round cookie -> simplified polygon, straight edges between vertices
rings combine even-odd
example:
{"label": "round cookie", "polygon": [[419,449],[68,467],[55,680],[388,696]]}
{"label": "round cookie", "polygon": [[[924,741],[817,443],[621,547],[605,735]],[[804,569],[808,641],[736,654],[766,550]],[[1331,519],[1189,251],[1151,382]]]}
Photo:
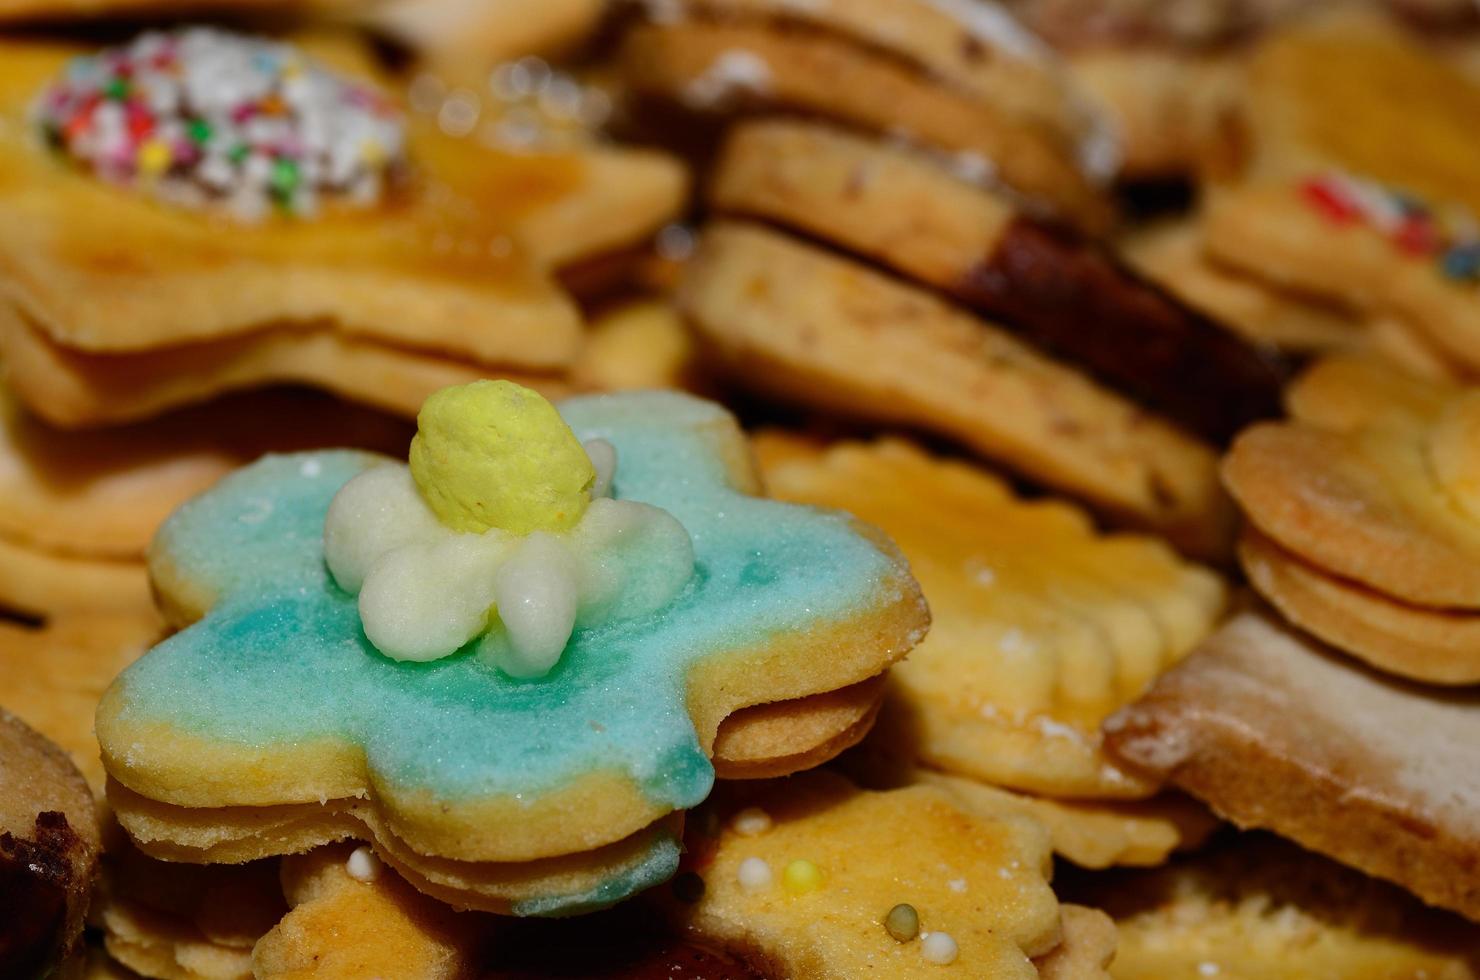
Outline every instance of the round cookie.
{"label": "round cookie", "polygon": [[0,975],[19,977],[42,975],[77,949],[93,887],[101,841],[92,793],[65,753],[5,710],[0,708],[0,920]]}
{"label": "round cookie", "polygon": [[1381,593],[1330,575],[1292,555],[1252,528],[1244,533],[1239,545],[1239,559],[1255,589],[1296,625],[1378,669],[1404,677],[1433,684],[1460,685],[1480,683],[1480,616],[1473,612],[1440,610],[1410,605],[1384,597]]}
{"label": "round cookie", "polygon": [[1224,481],[1251,521],[1263,533],[1286,550],[1333,575],[1353,580],[1398,600],[1420,606],[1480,610],[1480,526],[1453,507],[1433,478],[1427,454],[1427,426],[1413,418],[1387,417],[1353,433],[1337,433],[1291,424],[1260,424],[1240,435],[1223,465]]}
{"label": "round cookie", "polygon": [[1081,170],[1072,150],[1038,121],[1020,118],[1004,107],[937,84],[915,68],[839,38],[740,23],[687,22],[638,26],[625,37],[621,56],[625,78],[637,93],[677,102],[703,112],[757,106],[821,116],[877,133],[906,131],[910,141],[959,157],[965,166],[993,173],[1006,185],[1079,225],[1102,230],[1111,220],[1108,202]]}

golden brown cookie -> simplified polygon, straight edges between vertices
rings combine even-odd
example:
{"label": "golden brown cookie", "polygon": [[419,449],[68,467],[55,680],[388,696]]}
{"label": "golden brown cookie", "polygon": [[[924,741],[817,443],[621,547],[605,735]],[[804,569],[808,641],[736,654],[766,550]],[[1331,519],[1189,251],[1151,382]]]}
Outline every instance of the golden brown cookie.
{"label": "golden brown cookie", "polygon": [[1216,482],[1210,449],[1078,374],[1040,355],[1004,331],[926,293],[860,265],[753,225],[724,221],[708,228],[680,293],[679,305],[732,375],[750,387],[790,400],[898,424],[916,425],[952,437],[1048,485],[1076,492],[1117,515],[1166,531],[1193,548],[1215,551],[1226,533],[1227,505]]}
{"label": "golden brown cookie", "polygon": [[1065,797],[1145,797],[1157,784],[1119,766],[1100,751],[1098,725],[1114,710],[1130,701],[1207,633],[1222,608],[1223,588],[1215,575],[1181,561],[1164,545],[1149,538],[1099,535],[1083,511],[1058,501],[1021,501],[1003,481],[967,463],[939,459],[901,440],[838,444],[820,451],[775,434],[755,439],[768,487],[778,498],[848,509],[893,535],[933,603],[933,632],[891,674],[892,694],[878,733],[884,742],[928,765],[1014,788]]}
{"label": "golden brown cookie", "polygon": [[104,779],[93,723],[98,700],[112,678],[161,636],[164,627],[152,611],[135,615],[107,616],[93,610],[84,615],[64,616],[35,629],[0,622],[0,704],[15,705],[23,720],[66,751],[100,797]]}
{"label": "golden brown cookie", "polygon": [[154,607],[143,562],[135,560],[67,556],[33,548],[0,538],[0,608],[9,613],[38,618],[88,613],[148,615]]}
{"label": "golden brown cookie", "polygon": [[1214,261],[1206,252],[1196,219],[1176,219],[1133,230],[1116,241],[1119,252],[1131,266],[1189,304],[1219,319],[1251,342],[1299,352],[1316,352],[1347,348],[1362,342],[1364,326],[1355,316],[1335,305],[1276,290],[1270,283]]}
{"label": "golden brown cookie", "polygon": [[413,417],[427,396],[438,389],[491,376],[510,378],[555,396],[569,389],[559,377],[514,373],[344,335],[322,328],[263,330],[235,338],[131,354],[94,355],[59,346],[9,306],[0,306],[0,354],[6,362],[8,387],[28,408],[53,425],[72,428],[133,422],[232,391],[278,384],[304,384],[407,418]]}
{"label": "golden brown cookie", "polygon": [[0,931],[0,974],[18,977],[44,976],[79,943],[97,869],[100,838],[92,794],[66,753],[4,709],[0,709],[0,917],[5,925]]}
{"label": "golden brown cookie", "polygon": [[1040,980],[1108,980],[1112,975],[1105,970],[1115,959],[1119,942],[1116,924],[1103,911],[1065,903],[1062,907],[1062,940],[1055,950],[1034,960]]}
{"label": "golden brown cookie", "polygon": [[1480,683],[1480,615],[1469,611],[1450,611],[1414,606],[1390,599],[1378,592],[1328,574],[1283,549],[1256,530],[1248,529],[1241,538],[1238,557],[1253,586],[1292,623],[1387,673],[1435,684],[1460,685]]}
{"label": "golden brown cookie", "polygon": [[1264,423],[1241,434],[1223,465],[1225,482],[1259,531],[1289,551],[1330,574],[1358,582],[1393,599],[1420,606],[1474,610],[1480,605],[1480,523],[1465,515],[1435,478],[1430,451],[1435,424],[1404,414],[1383,415],[1368,425],[1348,434],[1288,423]]}
{"label": "golden brown cookie", "polygon": [[1176,302],[1090,242],[1034,218],[1010,194],[969,182],[919,151],[890,146],[814,123],[763,121],[738,125],[726,141],[711,179],[709,197],[714,210],[790,227],[939,290],[981,315],[1003,324],[1033,346],[1085,371],[1125,396],[1213,442],[1224,442],[1251,420],[1277,415],[1282,368],[1269,354],[1253,350],[1223,328]]}
{"label": "golden brown cookie", "polygon": [[1079,224],[1102,229],[1110,217],[1106,201],[1081,168],[1076,146],[1039,120],[1024,119],[1006,104],[985,100],[963,90],[937,84],[916,66],[834,35],[813,30],[779,29],[761,22],[693,20],[676,23],[640,25],[626,35],[621,56],[625,81],[638,93],[674,101],[700,111],[729,111],[748,106],[818,115],[877,133],[901,132],[914,142],[959,156],[971,167],[995,173],[1005,184]]}
{"label": "golden brown cookie", "polygon": [[1425,907],[1400,890],[1266,834],[1242,834],[1225,839],[1204,852],[1179,858],[1163,869],[1077,876],[1060,883],[1060,890],[1075,901],[1101,908],[1113,916],[1120,941],[1109,973],[1117,980],[1199,980],[1208,976],[1238,980],[1305,980],[1316,977],[1382,980],[1401,976],[1469,980],[1480,976],[1480,936],[1471,922]]}
{"label": "golden brown cookie", "polygon": [[[942,791],[922,786],[884,792],[861,791],[833,773],[817,772],[723,796],[711,804],[718,821],[715,835],[690,834],[692,870],[703,882],[671,905],[681,926],[738,952],[770,974],[797,978],[855,977],[880,968],[895,977],[973,976],[1036,977],[1031,958],[1050,952],[1061,941],[1060,908],[1047,884],[1048,852],[1045,836],[1031,821],[978,818],[960,809]],[[915,916],[891,933],[885,925],[892,908],[907,903]]]}
{"label": "golden brown cookie", "polygon": [[1480,85],[1391,24],[1368,18],[1335,18],[1283,29],[1261,45],[1250,66],[1242,166],[1229,186],[1210,196],[1205,227],[1208,249],[1218,258],[1273,283],[1353,306],[1367,316],[1391,317],[1413,329],[1445,359],[1470,372],[1480,360],[1480,316],[1473,300],[1475,235],[1471,229],[1480,199],[1465,167],[1479,145],[1471,120],[1480,103]]}
{"label": "golden brown cookie", "polygon": [[1203,799],[1219,814],[1241,826],[1266,828],[1369,873],[1395,881],[1429,902],[1480,920],[1480,828],[1475,821],[1480,785],[1465,748],[1480,736],[1480,702],[1473,691],[1438,692],[1388,678],[1357,665],[1257,611],[1241,613],[1179,666],[1161,677],[1145,697],[1106,721],[1107,742],[1112,752]]}
{"label": "golden brown cookie", "polygon": [[457,979],[471,974],[481,932],[489,932],[489,924],[475,915],[457,912],[417,892],[365,848],[339,844],[284,858],[280,886],[292,910],[257,942],[251,953],[252,974],[260,980],[347,980],[374,975]]}

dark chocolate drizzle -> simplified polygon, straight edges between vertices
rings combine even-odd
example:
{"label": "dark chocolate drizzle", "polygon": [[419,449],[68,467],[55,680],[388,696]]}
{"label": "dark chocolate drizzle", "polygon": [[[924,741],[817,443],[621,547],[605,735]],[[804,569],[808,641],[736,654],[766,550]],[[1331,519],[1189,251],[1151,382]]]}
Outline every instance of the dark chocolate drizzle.
{"label": "dark chocolate drizzle", "polygon": [[1252,422],[1280,415],[1280,392],[1290,367],[1275,351],[1254,347],[1138,276],[1107,252],[1069,230],[1020,216],[1009,224],[994,252],[964,276],[950,291],[973,308],[1004,323],[1038,348],[1084,367],[1108,385],[1220,446]]}

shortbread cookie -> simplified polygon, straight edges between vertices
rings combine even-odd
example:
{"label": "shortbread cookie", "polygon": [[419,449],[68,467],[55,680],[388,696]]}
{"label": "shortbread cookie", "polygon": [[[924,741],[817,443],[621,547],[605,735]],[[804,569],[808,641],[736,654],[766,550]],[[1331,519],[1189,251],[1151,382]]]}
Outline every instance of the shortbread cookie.
{"label": "shortbread cookie", "polygon": [[393,0],[366,6],[356,12],[371,28],[412,48],[421,62],[431,64],[441,73],[488,68],[498,62],[530,55],[545,55],[578,46],[597,26],[606,6],[599,0],[503,0],[494,4],[465,0]]}
{"label": "shortbread cookie", "polygon": [[894,423],[917,425],[952,437],[1034,479],[1084,497],[1112,513],[1172,534],[1190,547],[1215,552],[1227,532],[1227,504],[1217,484],[1211,449],[1071,370],[1045,358],[1006,332],[926,293],[855,263],[753,225],[722,221],[709,227],[685,278],[678,304],[734,377],[751,387],[795,401]]}
{"label": "shortbread cookie", "polygon": [[41,618],[87,613],[147,615],[153,607],[145,565],[138,560],[65,556],[0,539],[0,610],[23,616]]}
{"label": "shortbread cookie", "polygon": [[65,750],[96,793],[101,797],[104,777],[94,730],[94,718],[100,697],[110,680],[161,637],[164,628],[151,609],[146,615],[108,616],[96,612],[57,619],[38,629],[0,623],[0,704],[15,705],[23,721]]}
{"label": "shortbread cookie", "polygon": [[703,386],[692,337],[672,303],[666,299],[642,299],[621,304],[593,318],[585,345],[569,375],[569,382],[580,390],[616,391],[662,388],[700,390]]}
{"label": "shortbread cookie", "polygon": [[[918,641],[928,620],[917,587],[885,538],[844,516],[755,499],[747,445],[729,416],[710,404],[673,394],[613,396],[565,403],[566,418],[589,440],[607,475],[583,517],[595,472],[578,440],[535,395],[514,385],[490,384],[442,392],[423,409],[411,473],[367,454],[334,453],[268,457],[178,511],[156,539],[151,562],[155,586],[172,621],[190,626],[130,668],[103,699],[98,726],[119,819],[147,852],[192,860],[235,860],[352,836],[366,837],[419,888],[464,905],[539,914],[611,903],[670,874],[678,853],[667,816],[705,798],[714,776],[709,753],[720,721],[741,708],[835,691],[876,675]],[[488,624],[487,608],[517,600],[507,589],[541,574],[535,565],[514,579],[465,574],[457,589],[494,588],[493,599],[435,588],[437,608],[478,610],[468,621],[426,623],[398,605],[408,593],[393,583],[412,551],[356,552],[357,512],[372,518],[386,493],[407,513],[393,526],[448,548],[498,548],[532,529],[524,521],[580,518],[571,534],[590,535],[623,521],[623,549],[581,580],[581,628],[537,618],[540,602]],[[415,714],[427,728],[413,739],[373,734],[401,729],[361,721],[378,710]],[[563,539],[543,530],[513,551],[491,551],[478,561],[530,561]],[[511,442],[483,445],[466,420],[510,425]],[[521,474],[488,497],[468,496],[481,474]],[[486,512],[505,529],[488,537],[452,528],[479,528]],[[648,616],[608,628],[590,624],[636,609]],[[620,591],[635,566],[645,570],[641,593]],[[534,496],[553,479],[567,488],[556,498]],[[238,697],[241,684],[259,692],[249,713]],[[353,494],[331,511],[330,502],[354,478]],[[537,704],[543,722],[531,730],[523,714]],[[494,453],[519,454],[508,469]],[[642,666],[621,652],[644,649]],[[332,671],[335,685],[312,683]]]}
{"label": "shortbread cookie", "polygon": [[1254,587],[1290,621],[1334,646],[1386,672],[1430,683],[1453,685],[1480,684],[1480,615],[1467,611],[1446,611],[1400,603],[1366,587],[1331,576],[1295,556],[1251,528],[1242,536],[1239,547],[1240,562]]}
{"label": "shortbread cookie", "polygon": [[1117,240],[1118,251],[1133,267],[1187,303],[1214,316],[1252,342],[1297,352],[1318,352],[1353,347],[1363,340],[1363,321],[1338,306],[1283,292],[1264,281],[1214,261],[1206,252],[1196,219],[1177,219],[1137,229]]}
{"label": "shortbread cookie", "polygon": [[[1393,599],[1420,606],[1476,610],[1480,605],[1480,522],[1467,515],[1436,478],[1432,455],[1439,424],[1399,413],[1382,416],[1356,431],[1341,433],[1290,423],[1264,423],[1241,434],[1223,465],[1225,481],[1252,523],[1263,533],[1289,551],[1333,575],[1358,582]],[[1472,442],[1459,453],[1474,452]]]}
{"label": "shortbread cookie", "polygon": [[262,330],[238,337],[133,354],[95,355],[59,346],[11,307],[0,305],[0,356],[6,361],[8,386],[27,408],[54,425],[70,428],[132,422],[238,390],[280,384],[302,384],[330,391],[347,399],[409,418],[432,391],[489,376],[512,378],[555,397],[569,390],[560,377],[524,374],[416,352],[319,328]]}
{"label": "shortbread cookie", "polygon": [[1356,665],[1255,611],[1239,615],[1177,668],[1162,677],[1145,698],[1106,721],[1108,746],[1128,761],[1187,790],[1240,826],[1266,828],[1371,874],[1397,882],[1429,902],[1480,920],[1480,829],[1474,825],[1480,790],[1467,748],[1480,736],[1480,702],[1472,691],[1436,693],[1381,676]]}
{"label": "shortbread cookie", "polygon": [[1480,252],[1473,215],[1480,212],[1480,197],[1463,166],[1479,145],[1471,121],[1480,102],[1480,85],[1389,24],[1346,19],[1287,29],[1263,44],[1250,66],[1247,162],[1234,185],[1210,197],[1206,225],[1208,249],[1221,259],[1275,283],[1352,304],[1368,315],[1394,317],[1415,328],[1448,358],[1472,371],[1480,361],[1480,319],[1474,299]]}
{"label": "shortbread cookie", "polygon": [[818,125],[786,121],[766,121],[738,126],[728,139],[709,183],[713,209],[789,226],[941,290],[972,309],[1005,325],[1040,349],[1078,365],[1127,396],[1213,441],[1223,442],[1254,419],[1278,415],[1281,370],[1273,358],[1240,342],[1236,336],[1156,289],[1087,241],[1029,218],[1008,196],[968,183],[917,151],[885,145]]}
{"label": "shortbread cookie", "polygon": [[871,730],[884,698],[885,678],[883,674],[852,686],[798,700],[759,705],[738,711],[725,718],[717,731],[712,750],[716,776],[722,779],[772,778],[813,768],[857,744]]}
{"label": "shortbread cookie", "polygon": [[1205,151],[1237,104],[1242,85],[1238,52],[1223,49],[1184,50],[1138,45],[1089,48],[1068,53],[1065,58],[1070,76],[1091,103],[1113,121],[1121,156],[1119,175],[1124,180],[1151,180],[1183,177],[1196,171]]}
{"label": "shortbread cookie", "polygon": [[215,0],[205,4],[196,0],[0,0],[0,21],[20,23],[31,22],[48,23],[95,20],[101,16],[117,18],[171,12],[178,16],[193,10],[231,10],[279,14],[348,7],[358,0]]}
{"label": "shortbread cookie", "polygon": [[1054,853],[1083,868],[1101,869],[1116,866],[1154,866],[1164,863],[1174,851],[1192,849],[1201,844],[1218,823],[1199,804],[1174,794],[1141,801],[1090,801],[1056,800],[1019,794],[975,780],[923,770],[916,774],[917,781],[945,790],[966,810],[981,817],[996,818],[1018,815],[1033,819],[1047,830]]}
{"label": "shortbread cookie", "polygon": [[1440,384],[1393,369],[1392,365],[1362,355],[1332,355],[1320,359],[1309,367],[1286,392],[1286,404],[1292,420],[1321,429],[1344,433],[1355,432],[1367,427],[1382,417],[1396,412],[1426,419],[1439,418],[1447,403],[1461,391],[1455,386]]}
{"label": "shortbread cookie", "polygon": [[340,844],[282,860],[282,891],[293,909],[257,942],[251,954],[252,974],[260,980],[288,980],[313,977],[322,980],[346,980],[373,975],[452,979],[472,975],[481,932],[489,932],[489,922],[474,914],[457,912],[418,893],[378,860],[368,848]]}
{"label": "shortbread cookie", "polygon": [[847,509],[894,535],[932,601],[933,633],[891,673],[892,702],[882,723],[890,741],[928,765],[1014,788],[1067,797],[1145,797],[1157,786],[1100,752],[1098,728],[1105,716],[1128,703],[1207,634],[1222,608],[1225,590],[1215,575],[1179,560],[1165,545],[1148,538],[1101,536],[1083,512],[1062,502],[1021,502],[1004,482],[968,464],[937,459],[902,441],[839,444],[825,451],[808,452],[781,436],[762,436],[756,441],[768,488],[780,499]]}
{"label": "shortbread cookie", "polygon": [[1016,191],[1073,222],[1091,228],[1105,228],[1110,218],[1109,205],[1076,159],[1077,147],[1039,120],[1024,118],[1007,105],[937,82],[919,68],[879,51],[825,32],[748,22],[693,21],[641,25],[626,34],[621,55],[624,79],[636,93],[676,102],[696,111],[728,113],[753,107],[820,116],[877,133],[901,133],[910,141],[959,158],[966,167],[989,174]]}
{"label": "shortbread cookie", "polygon": [[1103,911],[1065,903],[1061,906],[1062,938],[1056,949],[1034,960],[1040,980],[1108,980],[1112,975],[1105,970],[1115,959],[1119,942],[1116,924]]}
{"label": "shortbread cookie", "polygon": [[861,791],[834,774],[818,772],[759,787],[755,792],[727,793],[710,805],[718,820],[717,837],[698,832],[689,836],[692,870],[703,882],[672,903],[677,920],[700,936],[720,941],[772,975],[797,978],[854,977],[880,970],[892,977],[930,977],[953,973],[965,976],[1036,977],[1031,958],[1049,953],[1061,940],[1059,906],[1047,884],[1049,854],[1044,834],[1029,820],[977,818],[962,810],[942,791],[922,786],[884,792]]}
{"label": "shortbread cookie", "polygon": [[1228,839],[1206,852],[1184,857],[1165,869],[1082,876],[1060,883],[1060,891],[1078,901],[1104,909],[1114,917],[1119,942],[1110,973],[1118,980],[1199,980],[1208,976],[1238,980],[1303,980],[1320,977],[1378,980],[1401,976],[1472,980],[1479,975],[1480,936],[1472,923],[1425,907],[1398,889],[1265,834],[1246,834]]}
{"label": "shortbread cookie", "polygon": [[93,917],[102,929],[105,948],[113,958],[143,976],[173,980],[237,980],[252,977],[252,948],[288,912],[276,860],[229,866],[203,867],[150,860],[128,845],[110,844],[104,863],[104,886],[99,897],[101,906]]}
{"label": "shortbread cookie", "polygon": [[86,784],[64,752],[5,710],[0,708],[0,912],[6,925],[0,932],[0,974],[16,977],[45,976],[79,944],[97,868],[100,839],[93,798]]}
{"label": "shortbread cookie", "polygon": [[64,433],[40,423],[0,387],[0,496],[7,504],[0,512],[0,536],[45,550],[74,555],[141,558],[154,531],[178,504],[211,486],[231,470],[267,452],[349,445],[389,452],[403,451],[413,431],[403,422],[356,408],[314,393],[277,391],[230,398],[137,425],[98,432]]}

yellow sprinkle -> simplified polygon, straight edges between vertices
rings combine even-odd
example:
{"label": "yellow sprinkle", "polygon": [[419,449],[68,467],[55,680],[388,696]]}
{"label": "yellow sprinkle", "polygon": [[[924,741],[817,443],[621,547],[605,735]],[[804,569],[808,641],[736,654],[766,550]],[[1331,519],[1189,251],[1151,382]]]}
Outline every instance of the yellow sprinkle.
{"label": "yellow sprinkle", "polygon": [[410,448],[410,469],[422,495],[441,522],[457,531],[479,533],[497,527],[520,535],[536,530],[564,530],[574,525],[585,512],[596,473],[583,447],[552,405],[538,393],[508,381],[482,381],[438,391],[426,400],[418,417],[418,432]]}
{"label": "yellow sprinkle", "polygon": [[822,886],[823,874],[816,864],[808,860],[798,859],[790,862],[783,871],[783,885],[789,894],[800,895],[813,892]]}
{"label": "yellow sprinkle", "polygon": [[372,168],[380,166],[386,158],[386,151],[379,141],[372,139],[368,139],[361,144],[360,151],[361,157]]}
{"label": "yellow sprinkle", "polygon": [[150,177],[158,176],[168,169],[172,161],[172,153],[168,144],[161,140],[151,139],[141,145],[137,154],[137,165],[141,174]]}

